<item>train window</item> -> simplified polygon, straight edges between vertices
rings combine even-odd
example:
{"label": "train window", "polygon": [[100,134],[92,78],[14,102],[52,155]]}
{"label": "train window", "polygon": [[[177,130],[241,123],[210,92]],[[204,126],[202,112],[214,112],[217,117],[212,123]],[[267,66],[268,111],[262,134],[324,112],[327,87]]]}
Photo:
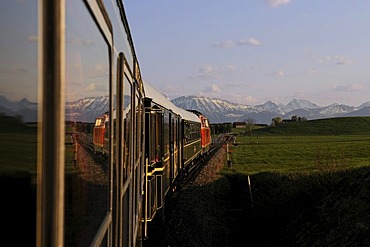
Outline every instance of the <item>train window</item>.
{"label": "train window", "polygon": [[101,126],[102,119],[101,118],[97,118],[95,122],[95,126]]}
{"label": "train window", "polygon": [[153,140],[149,143],[149,159],[152,163],[157,161],[156,154],[155,149],[156,151],[155,139],[156,131],[155,113],[151,113],[150,117],[148,118],[150,119],[149,126],[150,124],[149,132],[150,136],[149,140]]}
{"label": "train window", "polygon": [[150,117],[150,129],[149,131],[151,143],[150,141],[149,146],[149,158],[152,164],[153,163],[158,162],[160,159],[160,147],[158,142],[159,134],[159,129],[158,131],[159,126],[158,117],[158,113],[154,111],[152,111]]}
{"label": "train window", "polygon": [[161,148],[162,144],[161,142],[162,138],[162,113],[158,112],[155,115],[155,142],[154,140],[155,153],[156,161],[161,161],[162,157],[162,152]]}
{"label": "train window", "polygon": [[124,166],[125,172],[125,177],[127,177],[131,171],[131,162],[132,164],[131,157],[132,159],[131,151],[132,147],[131,146],[132,127],[131,126],[132,120],[131,114],[132,110],[132,106],[131,102],[132,98],[132,87],[127,77],[125,77],[124,84],[124,117],[124,152],[125,162]]}
{"label": "train window", "polygon": [[165,113],[164,118],[163,136],[164,144],[163,142],[164,150],[164,159],[167,159],[169,157],[170,145],[170,122],[169,113]]}
{"label": "train window", "polygon": [[[109,159],[106,158],[110,151],[109,128],[109,117],[99,119],[94,123],[96,117],[100,117],[109,112],[110,64],[110,48],[91,15],[82,1],[67,1],[66,12],[66,100],[65,119],[73,123],[79,122],[79,124],[66,125],[66,131],[74,136],[74,144],[65,147],[65,246],[89,246],[109,210]],[[100,125],[102,142],[100,149],[93,153],[92,130],[93,125]]]}
{"label": "train window", "polygon": [[136,105],[135,103],[136,111],[136,160],[140,160],[139,159],[141,155],[141,146],[142,128],[142,103],[141,103],[139,95],[136,95],[135,100],[136,98]]}
{"label": "train window", "polygon": [[37,59],[38,49],[37,45],[38,35],[38,28],[37,24],[38,12],[38,1],[18,1],[2,0],[0,4],[0,15],[1,19],[0,26],[1,39],[0,44],[1,49],[0,76],[1,85],[0,90],[0,142],[1,146],[0,157],[0,180],[1,208],[0,217],[4,226],[1,235],[3,244],[7,242],[15,246],[36,246],[36,199],[37,153],[38,101]]}
{"label": "train window", "polygon": [[173,158],[173,172],[172,177],[175,177],[177,173],[178,169],[178,119],[176,115],[172,121],[172,129],[171,146]]}

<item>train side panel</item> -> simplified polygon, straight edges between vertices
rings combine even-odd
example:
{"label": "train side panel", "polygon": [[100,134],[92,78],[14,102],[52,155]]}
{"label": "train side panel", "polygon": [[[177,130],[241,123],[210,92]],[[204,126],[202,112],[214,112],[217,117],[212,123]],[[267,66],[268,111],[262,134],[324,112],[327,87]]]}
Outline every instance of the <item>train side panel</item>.
{"label": "train side panel", "polygon": [[[10,71],[21,66],[24,73],[1,73],[1,79],[6,85],[5,102],[18,102],[23,98],[26,115],[18,116],[8,109],[1,109],[0,124],[2,131],[2,141],[7,142],[5,154],[0,154],[3,161],[0,177],[1,188],[13,187],[14,191],[5,194],[4,201],[9,202],[2,218],[9,231],[16,233],[17,237],[10,235],[2,241],[21,246],[139,246],[142,238],[142,192],[145,183],[143,157],[144,149],[143,116],[141,76],[124,10],[122,1],[58,1],[54,3],[44,0],[21,3],[7,0],[0,3],[0,13],[10,21],[1,27],[1,34],[8,38],[2,43],[6,57],[21,57],[22,59],[9,59],[8,63],[0,65],[2,71]],[[107,111],[111,119],[93,129],[95,118],[103,116]],[[14,210],[20,205],[25,205],[24,214]],[[129,105],[124,106],[124,96],[129,96]],[[25,197],[15,201],[16,193]],[[18,28],[9,27],[10,23],[16,23]],[[14,143],[13,136],[17,136],[18,143]],[[118,108],[122,110],[114,115]]]}
{"label": "train side panel", "polygon": [[[35,3],[11,1],[1,2],[0,13],[19,24],[19,30],[2,28],[2,34],[9,38],[4,44],[4,57],[22,57],[22,73],[2,73],[1,77],[7,87],[4,101],[11,103],[17,101],[27,105],[28,114],[21,116],[15,115],[11,109],[1,109],[0,122],[4,151],[1,155],[3,161],[0,176],[6,207],[1,216],[7,228],[3,242],[7,241],[6,236],[14,245],[27,246],[141,246],[147,235],[148,223],[164,204],[165,196],[182,170],[202,154],[201,123],[195,116],[177,108],[163,95],[154,96],[147,106],[147,93],[144,89],[142,79],[122,1],[101,0],[65,1],[49,4],[50,1],[40,0],[37,7]],[[16,61],[10,60],[8,64],[1,64],[1,71],[12,71],[20,66]],[[26,205],[21,212],[16,210],[19,205]],[[29,33],[27,41],[20,34]],[[11,235],[15,232],[18,238]]]}
{"label": "train side panel", "polygon": [[196,160],[200,155],[202,150],[201,145],[201,128],[200,123],[186,120],[183,120],[182,123],[183,132],[182,139],[182,143],[183,155],[182,160],[183,164],[183,168],[185,171],[189,169],[189,165],[190,167],[195,159]]}

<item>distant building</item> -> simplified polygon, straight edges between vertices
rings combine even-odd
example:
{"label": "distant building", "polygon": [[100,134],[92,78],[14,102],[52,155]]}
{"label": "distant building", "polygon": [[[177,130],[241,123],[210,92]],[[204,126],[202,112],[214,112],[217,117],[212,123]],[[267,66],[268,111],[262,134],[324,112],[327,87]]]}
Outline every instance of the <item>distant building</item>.
{"label": "distant building", "polygon": [[254,124],[255,126],[264,127],[268,127],[268,124]]}
{"label": "distant building", "polygon": [[286,123],[295,122],[307,121],[307,118],[306,117],[302,117],[295,115],[294,115],[290,118],[292,119],[284,119],[283,118],[282,123]]}
{"label": "distant building", "polygon": [[246,128],[247,126],[246,122],[233,122],[233,128]]}
{"label": "distant building", "polygon": [[296,120],[288,119],[284,119],[283,118],[282,123],[298,122]]}

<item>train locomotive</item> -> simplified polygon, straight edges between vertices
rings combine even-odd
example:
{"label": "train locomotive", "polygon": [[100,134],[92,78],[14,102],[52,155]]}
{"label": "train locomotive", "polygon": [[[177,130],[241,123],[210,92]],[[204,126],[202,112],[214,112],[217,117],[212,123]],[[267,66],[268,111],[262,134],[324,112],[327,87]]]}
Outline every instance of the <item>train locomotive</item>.
{"label": "train locomotive", "polygon": [[1,218],[4,224],[2,240],[16,246],[143,246],[148,233],[148,228],[158,211],[164,206],[166,194],[194,162],[206,154],[211,140],[209,136],[204,138],[202,133],[209,133],[206,119],[200,115],[177,107],[161,93],[143,79],[126,15],[123,1],[102,0],[50,1],[17,1],[5,0],[0,2],[0,15],[7,20],[0,28],[3,38],[1,44],[4,61],[0,65],[0,75],[2,83],[0,97],[0,140],[2,147],[0,154],[0,187],[2,198]]}

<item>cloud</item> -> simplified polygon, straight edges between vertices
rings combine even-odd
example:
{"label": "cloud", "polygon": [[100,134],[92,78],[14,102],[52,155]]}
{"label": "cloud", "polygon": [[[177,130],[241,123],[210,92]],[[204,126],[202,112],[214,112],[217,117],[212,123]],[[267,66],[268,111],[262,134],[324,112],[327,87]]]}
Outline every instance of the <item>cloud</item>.
{"label": "cloud", "polygon": [[250,95],[242,94],[227,94],[229,95],[225,95],[221,98],[223,98],[228,101],[238,103],[238,104],[253,105],[257,104],[259,102],[257,99]]}
{"label": "cloud", "polygon": [[245,95],[241,96],[242,103],[243,102],[246,104],[254,104],[258,101],[252,96],[248,95]]}
{"label": "cloud", "polygon": [[90,46],[94,45],[94,42],[89,40],[74,39],[72,40],[68,40],[67,43],[79,46]]}
{"label": "cloud", "polygon": [[352,92],[356,91],[360,91],[364,89],[363,85],[355,83],[354,84],[342,85],[335,86],[333,89],[335,91]]}
{"label": "cloud", "polygon": [[225,48],[230,48],[234,46],[235,46],[235,42],[231,40],[228,40],[224,41],[218,42],[213,45],[214,47]]}
{"label": "cloud", "polygon": [[231,48],[237,46],[254,46],[252,47],[260,46],[262,42],[254,38],[245,38],[247,39],[236,40],[238,41],[229,40],[218,42],[213,45],[213,47],[224,48]]}
{"label": "cloud", "polygon": [[273,72],[267,75],[279,78],[285,78],[286,75],[285,74],[282,70],[277,70],[279,71]]}
{"label": "cloud", "polygon": [[348,65],[353,63],[352,60],[350,60],[342,56],[334,56],[333,59],[336,65]]}
{"label": "cloud", "polygon": [[85,91],[89,91],[89,92],[97,90],[96,89],[96,84],[94,83],[92,83],[90,84],[85,87]]}
{"label": "cloud", "polygon": [[261,44],[261,42],[253,38],[248,39],[242,40],[241,40],[237,42],[238,45],[242,45],[255,46],[260,46]]}
{"label": "cloud", "polygon": [[291,2],[291,0],[268,0],[268,5],[271,7],[275,8],[281,5],[283,5],[290,4]]}
{"label": "cloud", "polygon": [[2,70],[0,70],[0,74],[18,74],[16,75],[28,73],[30,71],[26,68],[22,67],[14,67],[16,68],[12,68],[7,70],[8,69]]}
{"label": "cloud", "polygon": [[233,83],[226,83],[225,86],[229,88],[237,87],[238,88],[245,87],[249,87],[254,85],[253,83],[237,82]]}
{"label": "cloud", "polygon": [[318,54],[314,53],[312,54],[309,55],[309,56],[312,60],[317,62],[318,63],[326,63],[324,62],[332,63],[336,65],[349,65],[353,63],[353,61],[341,55],[335,55],[331,56],[331,55],[322,56]]}
{"label": "cloud", "polygon": [[285,77],[285,73],[282,71],[280,70],[276,72],[273,74],[277,77],[281,78]]}
{"label": "cloud", "polygon": [[108,76],[109,74],[109,69],[107,65],[103,64],[95,64],[95,65],[89,68],[88,72],[88,76],[91,77],[101,77]]}
{"label": "cloud", "polygon": [[34,43],[38,41],[38,36],[36,35],[30,35],[28,38],[28,42],[33,43]]}
{"label": "cloud", "polygon": [[213,94],[216,93],[220,93],[221,91],[221,89],[215,84],[211,84],[211,85],[204,87],[206,88],[202,91],[205,93],[209,93]]}
{"label": "cloud", "polygon": [[220,77],[218,74],[218,68],[211,65],[205,65],[198,69],[198,75],[189,77],[193,79],[195,78],[206,79],[220,79]]}

